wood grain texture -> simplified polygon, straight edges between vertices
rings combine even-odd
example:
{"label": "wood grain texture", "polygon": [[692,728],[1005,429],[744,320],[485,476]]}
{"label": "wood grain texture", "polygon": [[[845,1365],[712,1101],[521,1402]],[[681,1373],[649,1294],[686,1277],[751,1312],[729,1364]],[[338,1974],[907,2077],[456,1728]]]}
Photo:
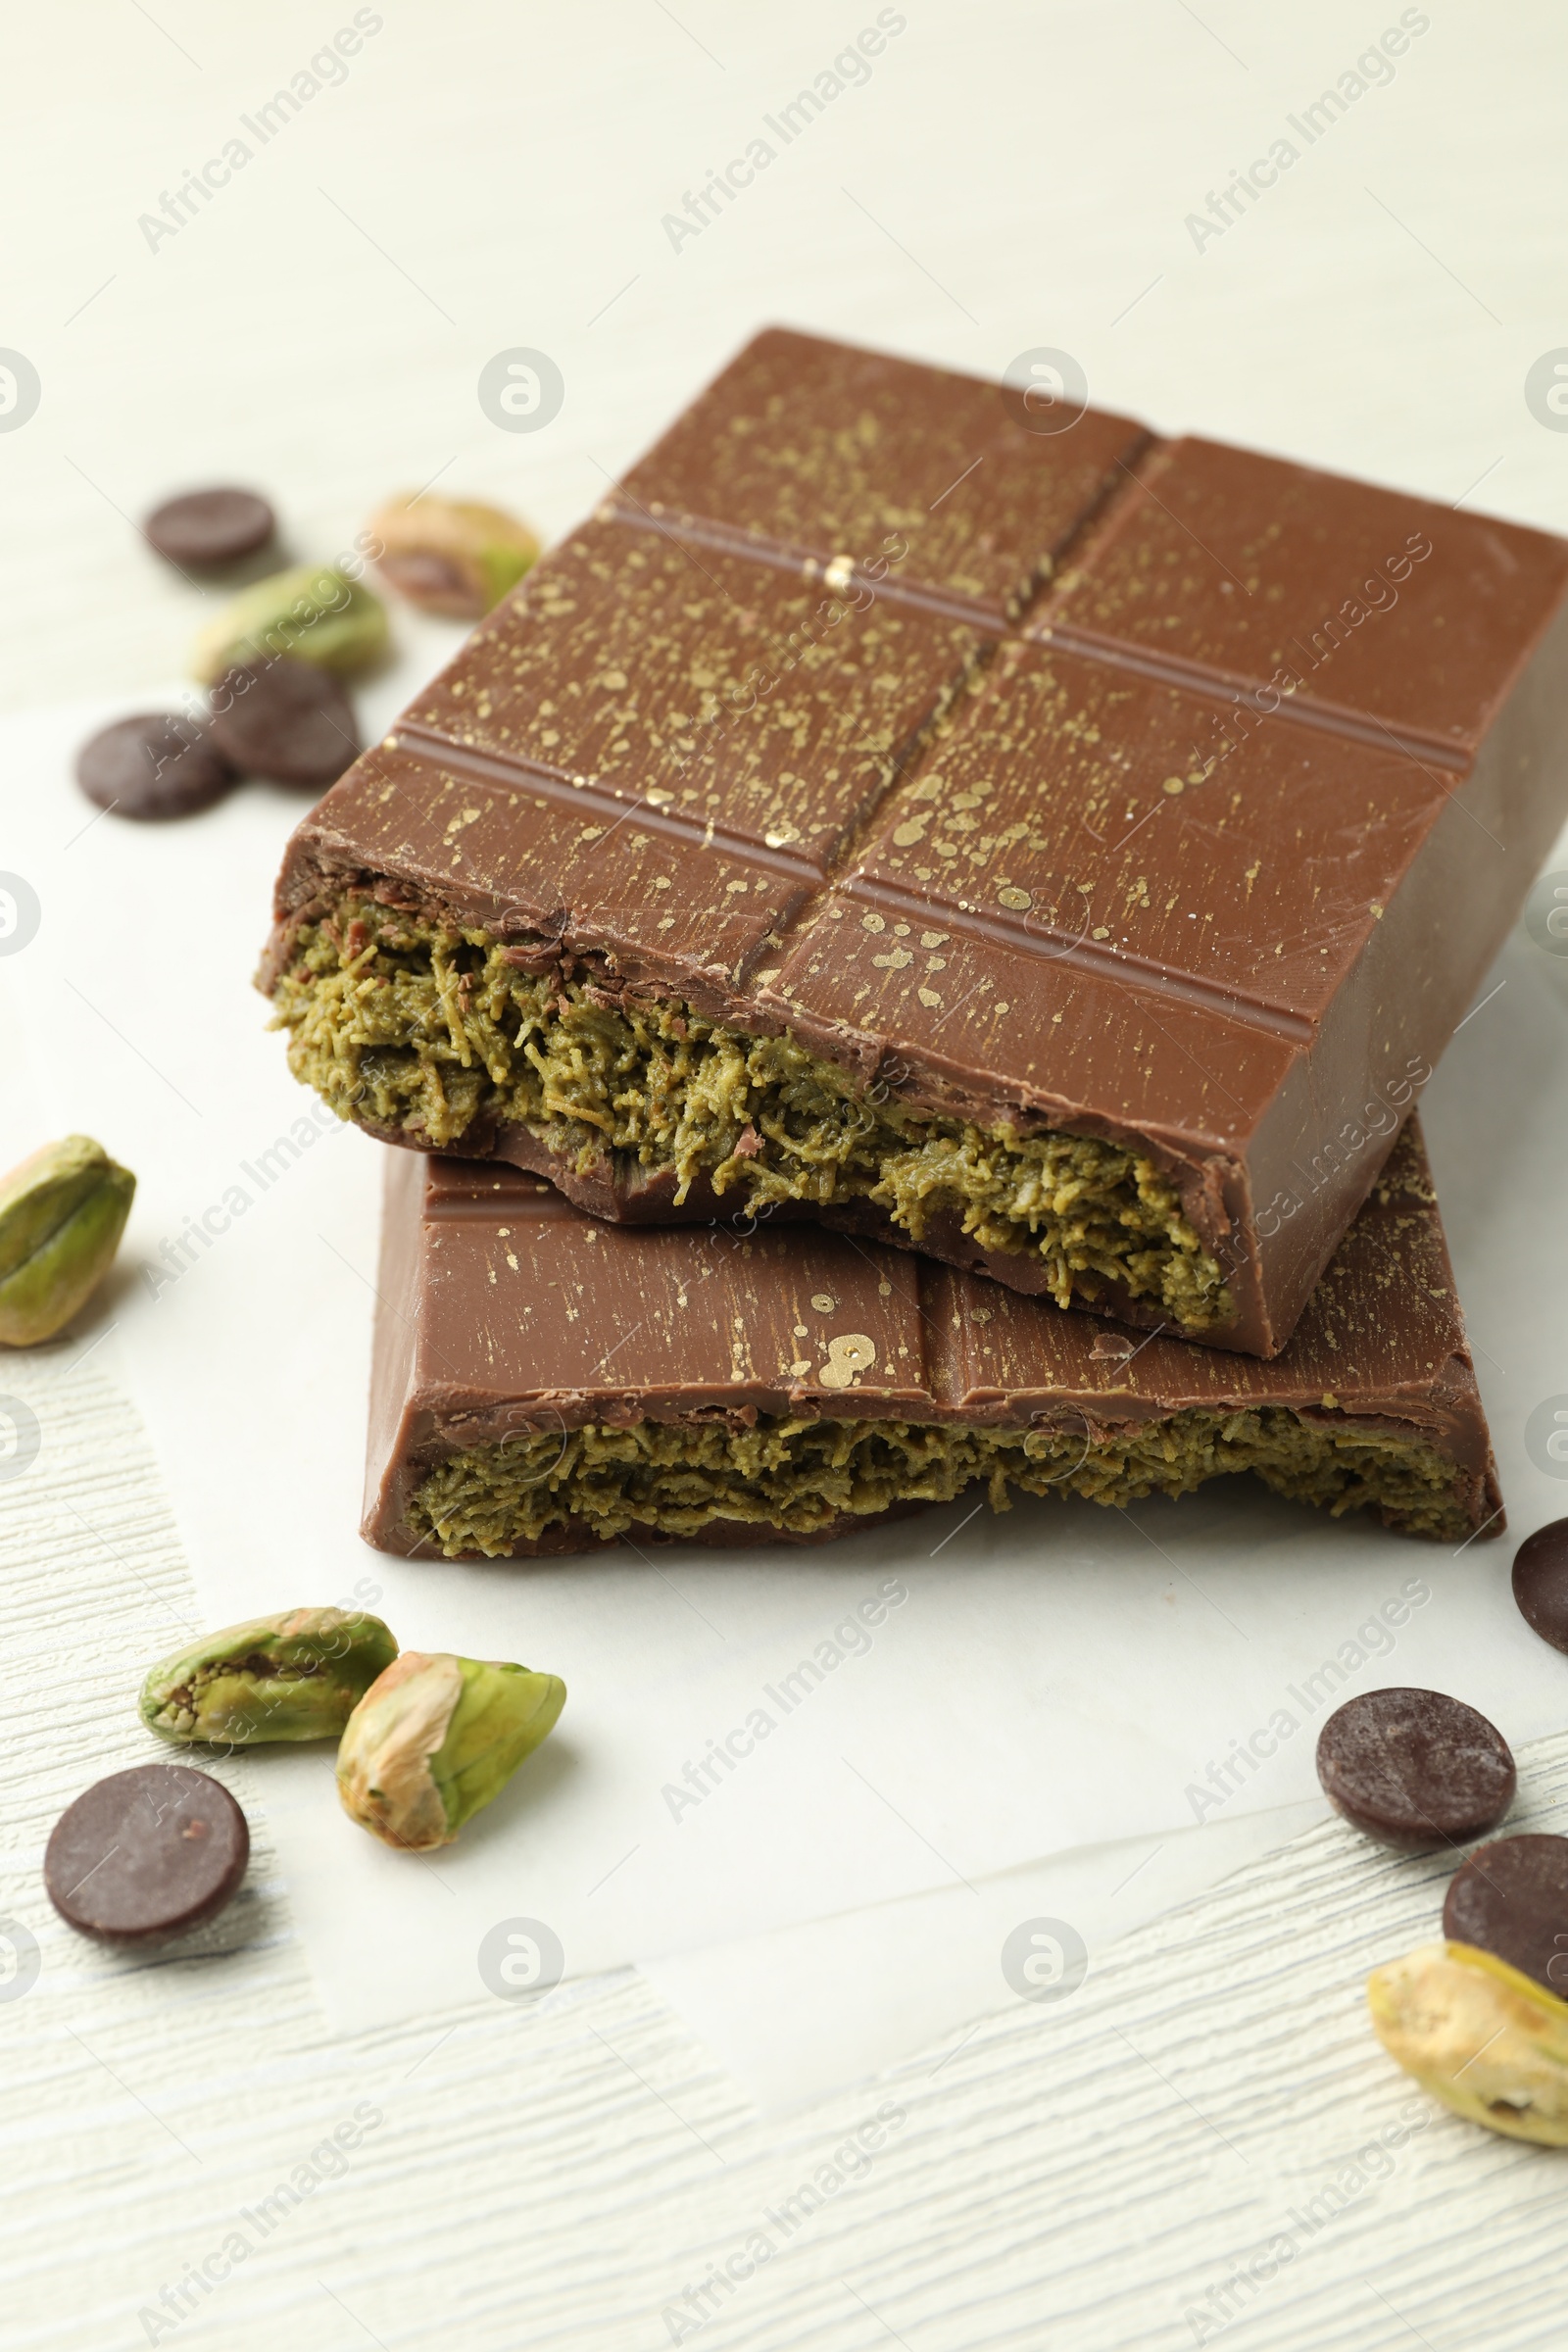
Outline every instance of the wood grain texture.
{"label": "wood grain texture", "polygon": [[[191,1624],[192,1590],[165,1494],[134,1410],[76,1347],[8,1360],[8,1387],[41,1424],[37,1461],[0,1488],[0,1554],[13,1613],[0,1697],[7,1726],[0,1912],[38,1938],[39,1981],[0,2009],[6,2059],[0,2129],[13,2162],[0,2257],[10,2343],[86,2352],[148,2341],[332,2352],[360,2340],[513,2352],[519,2343],[643,2352],[675,2339],[755,2352],[853,2352],[886,2339],[942,2352],[972,2346],[1175,2347],[1226,2333],[1287,2352],[1408,2345],[1518,2349],[1553,2341],[1541,2287],[1568,2208],[1568,2176],[1552,2155],[1482,2135],[1438,2109],[1391,2067],[1366,2026],[1360,1986],[1370,1966],[1435,1934],[1447,1865],[1394,1857],[1333,1824],[1115,1947],[1069,2003],[993,2016],[854,2091],[766,2123],[634,1972],[569,1984],[516,2009],[482,2000],[394,2031],[334,2038],[319,2012],[268,1842],[264,1758],[212,1766],[247,1806],[256,1851],[242,1897],[180,1956],[123,1958],[81,1942],[52,1917],[38,1873],[51,1819],[84,1782],[150,1749],[132,1710],[140,1664]],[[1568,1828],[1568,1736],[1524,1752],[1518,1829]],[[335,2151],[331,2134],[358,2117],[359,2145]]]}

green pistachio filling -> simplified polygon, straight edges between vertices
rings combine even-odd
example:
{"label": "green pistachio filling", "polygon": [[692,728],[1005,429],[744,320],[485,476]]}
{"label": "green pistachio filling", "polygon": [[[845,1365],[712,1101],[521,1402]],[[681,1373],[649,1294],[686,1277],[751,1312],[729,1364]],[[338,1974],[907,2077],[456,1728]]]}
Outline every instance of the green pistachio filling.
{"label": "green pistachio filling", "polygon": [[1157,1493],[1180,1496],[1215,1476],[1251,1470],[1280,1494],[1341,1514],[1364,1507],[1405,1532],[1450,1542],[1469,1531],[1455,1465],[1413,1437],[1303,1421],[1286,1407],[1261,1407],[1227,1414],[1199,1409],[1124,1428],[1092,1444],[1068,1431],[1015,1431],[876,1421],[760,1416],[752,1427],[712,1421],[586,1426],[564,1435],[523,1435],[451,1456],[421,1482],[407,1511],[408,1528],[451,1556],[504,1554],[575,1522],[607,1542],[634,1528],[689,1537],[715,1520],[762,1524],[803,1537],[824,1531],[848,1516],[872,1515],[902,1501],[943,1502],[984,1480],[993,1509],[1007,1509],[1009,1485],[1036,1494],[1071,1494],[1115,1506]]}
{"label": "green pistachio filling", "polygon": [[786,1200],[873,1200],[917,1242],[933,1213],[952,1212],[986,1250],[1040,1254],[1056,1303],[1097,1299],[1110,1281],[1189,1333],[1209,1329],[1232,1313],[1219,1266],[1182,1213],[1177,1193],[1148,1156],[1100,1139],[1053,1130],[1029,1136],[918,1113],[894,1099],[872,1102],[851,1074],[783,1038],[749,1037],[705,1019],[681,1004],[614,992],[584,966],[573,976],[522,969],[486,931],[449,929],[350,894],[326,917],[303,927],[274,994],[277,1021],[289,1031],[290,1067],[343,1117],[423,1136],[434,1146],[453,1150],[478,1118],[523,1126],[582,1171],[609,1152],[629,1155],[643,1170],[675,1172],[681,1199],[701,1174],[740,1211]]}

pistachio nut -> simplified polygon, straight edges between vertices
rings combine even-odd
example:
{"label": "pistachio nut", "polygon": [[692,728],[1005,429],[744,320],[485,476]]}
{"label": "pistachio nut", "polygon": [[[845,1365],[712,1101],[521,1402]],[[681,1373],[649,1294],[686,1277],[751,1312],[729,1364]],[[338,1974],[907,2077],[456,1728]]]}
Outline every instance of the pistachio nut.
{"label": "pistachio nut", "polygon": [[336,1770],[340,1799],[350,1816],[389,1844],[416,1851],[450,1843],[467,1819],[498,1795],[522,1760],[549,1736],[564,1704],[565,1687],[558,1677],[512,1663],[479,1661],[445,1653],[405,1652],[385,1670],[354,1710],[343,1735]]}
{"label": "pistachio nut", "polygon": [[1495,1956],[1451,1940],[1426,1945],[1371,1974],[1366,1990],[1374,2028],[1385,2047],[1402,2069],[1461,2117],[1505,2135],[1548,2145],[1568,2145],[1568,2004]]}
{"label": "pistachio nut", "polygon": [[149,1729],[172,1740],[247,1744],[270,1741],[296,1741],[338,1737],[365,1691],[398,1656],[398,1642],[380,1618],[332,1608],[299,1608],[221,1629],[154,1666],[146,1675],[139,1701],[140,1716]]}
{"label": "pistachio nut", "polygon": [[99,1143],[85,1136],[74,1135],[39,1149],[0,1183],[0,1344],[29,1346],[53,1337],[86,1300],[110,1268],[123,1231],[137,1181],[130,1171],[112,1160]]}
{"label": "pistachio nut", "polygon": [[385,608],[370,590],[330,565],[303,565],[270,576],[239,593],[198,637],[192,659],[193,675],[210,685],[230,667],[256,664],[284,655],[305,660],[332,672],[346,673],[367,665],[385,651],[389,635]]}
{"label": "pistachio nut", "polygon": [[371,516],[368,529],[381,544],[378,567],[394,590],[421,609],[458,617],[476,618],[488,612],[529,569],[540,555],[539,541],[525,525],[501,510],[484,504],[453,501],[416,494],[392,498]]}

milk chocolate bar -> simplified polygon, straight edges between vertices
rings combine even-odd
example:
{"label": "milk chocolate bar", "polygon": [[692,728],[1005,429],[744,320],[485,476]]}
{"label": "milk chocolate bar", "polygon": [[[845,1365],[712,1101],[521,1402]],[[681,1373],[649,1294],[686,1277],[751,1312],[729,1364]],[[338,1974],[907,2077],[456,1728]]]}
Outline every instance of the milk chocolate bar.
{"label": "milk chocolate bar", "polygon": [[300,826],[285,858],[264,981],[289,1033],[292,1067],[343,1114],[390,1142],[537,1170],[600,1218],[658,1221],[788,1209],[1127,1321],[1266,1358],[1285,1342],[1515,914],[1568,803],[1568,544],[1534,531],[1090,411],[1076,416],[974,379],[776,330],[757,339]]}
{"label": "milk chocolate bar", "polygon": [[1266,1363],[1155,1335],[1139,1342],[1112,1321],[1054,1307],[923,1256],[867,1245],[806,1222],[630,1228],[590,1218],[553,1188],[507,1165],[389,1153],[364,1536],[384,1549],[418,1557],[520,1556],[677,1539],[715,1544],[818,1541],[977,1487],[1004,1509],[1011,1489],[1118,1504],[1250,1470],[1286,1497],[1452,1543],[1502,1527],[1491,1448],[1418,1130],[1411,1122],[1281,1355]]}

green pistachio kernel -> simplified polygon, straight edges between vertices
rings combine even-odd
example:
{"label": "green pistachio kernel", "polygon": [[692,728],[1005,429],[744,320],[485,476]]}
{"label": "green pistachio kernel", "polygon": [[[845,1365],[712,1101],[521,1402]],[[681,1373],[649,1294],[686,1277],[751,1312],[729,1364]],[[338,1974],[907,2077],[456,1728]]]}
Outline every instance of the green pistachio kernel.
{"label": "green pistachio kernel", "polygon": [[222,1629],[150,1669],[138,1702],[143,1723],[171,1740],[248,1744],[337,1738],[367,1690],[397,1657],[398,1643],[384,1623],[372,1615],[330,1608],[300,1608]]}
{"label": "green pistachio kernel", "polygon": [[336,1771],[340,1799],[352,1818],[393,1846],[423,1851],[453,1841],[464,1823],[500,1793],[523,1759],[545,1740],[559,1718],[567,1693],[560,1678],[515,1664],[406,1651],[384,1672],[356,1708],[343,1735]]}
{"label": "green pistachio kernel", "polygon": [[242,591],[199,636],[192,656],[193,675],[209,685],[233,665],[259,663],[285,655],[342,674],[364,667],[384,653],[389,635],[385,607],[371,591],[332,566],[304,565],[270,576]]}
{"label": "green pistachio kernel", "polygon": [[91,1295],[113,1262],[128,1214],[137,1180],[90,1138],[74,1134],[32,1154],[0,1183],[0,1343],[20,1347],[44,1342],[60,1330]]}

